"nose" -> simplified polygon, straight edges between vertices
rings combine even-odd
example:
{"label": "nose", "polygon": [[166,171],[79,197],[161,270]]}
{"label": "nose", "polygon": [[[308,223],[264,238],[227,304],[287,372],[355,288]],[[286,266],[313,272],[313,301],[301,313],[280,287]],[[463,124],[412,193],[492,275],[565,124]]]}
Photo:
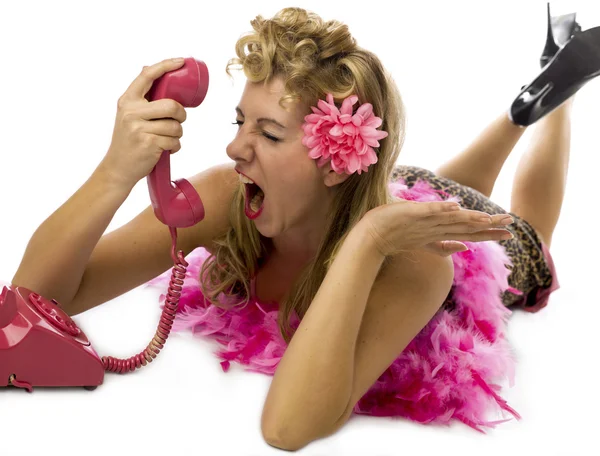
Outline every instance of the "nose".
{"label": "nose", "polygon": [[254,147],[251,141],[241,128],[240,128],[235,137],[226,147],[226,153],[232,160],[237,162],[241,160],[246,161],[251,161],[254,154]]}

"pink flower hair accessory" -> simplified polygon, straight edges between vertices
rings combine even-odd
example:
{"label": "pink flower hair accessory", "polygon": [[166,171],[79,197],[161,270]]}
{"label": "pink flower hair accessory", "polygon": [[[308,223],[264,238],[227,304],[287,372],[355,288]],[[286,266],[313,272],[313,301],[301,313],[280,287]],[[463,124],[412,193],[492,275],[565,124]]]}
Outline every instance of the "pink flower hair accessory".
{"label": "pink flower hair accessory", "polygon": [[382,124],[382,119],[374,115],[371,103],[363,103],[352,116],[353,106],[358,100],[357,95],[352,95],[343,100],[340,110],[335,104],[332,94],[327,94],[327,101],[319,100],[318,107],[311,107],[313,113],[304,117],[305,122],[302,127],[305,134],[301,142],[310,149],[309,156],[314,159],[318,159],[318,166],[321,167],[330,160],[332,169],[339,174],[345,173],[349,174],[367,172],[369,166],[377,162],[378,158],[373,148],[380,145],[378,140],[387,137],[389,133],[375,129]]}

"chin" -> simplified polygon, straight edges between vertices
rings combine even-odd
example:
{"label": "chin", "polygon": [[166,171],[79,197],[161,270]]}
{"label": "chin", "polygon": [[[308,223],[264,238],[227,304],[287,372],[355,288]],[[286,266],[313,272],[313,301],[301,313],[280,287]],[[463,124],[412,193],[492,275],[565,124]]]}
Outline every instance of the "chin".
{"label": "chin", "polygon": [[280,225],[275,223],[270,219],[263,219],[259,218],[253,221],[254,225],[261,236],[268,239],[272,239],[280,235],[285,231],[284,227]]}
{"label": "chin", "polygon": [[278,234],[274,230],[267,226],[261,226],[261,224],[255,222],[255,227],[262,237],[271,239],[277,235]]}

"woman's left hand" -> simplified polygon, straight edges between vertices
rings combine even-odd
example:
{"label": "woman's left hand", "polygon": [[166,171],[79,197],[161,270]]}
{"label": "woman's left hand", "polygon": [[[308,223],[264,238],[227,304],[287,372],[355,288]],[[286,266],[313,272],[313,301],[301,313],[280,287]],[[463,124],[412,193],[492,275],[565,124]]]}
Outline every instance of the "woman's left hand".
{"label": "woman's left hand", "polygon": [[505,239],[505,235],[510,233],[499,221],[511,215],[505,214],[492,215],[480,211],[464,209],[458,206],[460,210],[452,210],[452,206],[457,206],[455,202],[442,201],[430,202],[419,202],[402,200],[380,206],[367,212],[360,222],[372,239],[376,247],[382,255],[389,256],[404,251],[423,249],[445,256],[467,249],[466,245],[458,241],[467,241],[476,242]]}

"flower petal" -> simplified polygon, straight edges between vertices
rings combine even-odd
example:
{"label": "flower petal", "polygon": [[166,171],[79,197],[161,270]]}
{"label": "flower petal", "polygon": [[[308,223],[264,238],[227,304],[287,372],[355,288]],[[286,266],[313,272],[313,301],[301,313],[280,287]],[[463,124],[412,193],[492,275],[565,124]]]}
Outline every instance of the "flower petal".
{"label": "flower petal", "polygon": [[348,169],[349,173],[354,173],[360,166],[360,160],[358,156],[354,154],[352,154],[347,157]]}
{"label": "flower petal", "polygon": [[364,144],[364,142],[361,136],[359,134],[355,139],[354,146],[357,151],[357,153],[361,154],[360,150],[363,148]]}
{"label": "flower petal", "polygon": [[373,164],[377,163],[378,159],[378,158],[375,152],[372,148],[368,148],[367,154],[366,155],[368,158],[368,162],[369,164]]}
{"label": "flower petal", "polygon": [[368,145],[374,147],[379,147],[380,144],[379,143],[376,139],[369,137],[364,137],[364,142]]}
{"label": "flower petal", "polygon": [[322,157],[318,159],[317,164],[319,168],[323,166],[330,161],[328,160],[330,159]]}
{"label": "flower petal", "polygon": [[355,126],[359,127],[363,124],[363,120],[364,120],[361,115],[356,114],[352,116],[352,122]]}
{"label": "flower petal", "polygon": [[309,152],[309,157],[314,159],[318,158],[322,156],[323,146],[320,144],[319,143],[316,147],[312,148]]}
{"label": "flower petal", "polygon": [[318,108],[326,115],[330,114],[332,111],[332,106],[324,101],[322,100],[318,100]]}
{"label": "flower petal", "polygon": [[337,143],[333,143],[335,144],[331,144],[328,148],[328,154],[333,155],[331,156],[336,155],[341,151],[341,146]]}
{"label": "flower petal", "polygon": [[385,131],[380,130],[376,130],[376,135],[373,137],[377,139],[382,139],[388,136],[388,133]]}
{"label": "flower petal", "polygon": [[341,136],[343,133],[343,129],[342,125],[338,124],[335,125],[329,130],[329,134],[333,136]]}
{"label": "flower petal", "polygon": [[343,132],[347,135],[351,136],[355,136],[360,133],[357,127],[350,123],[351,124],[345,124],[343,127]]}
{"label": "flower petal", "polygon": [[364,122],[364,125],[367,126],[375,128],[379,127],[382,123],[382,119],[378,117],[374,116],[372,116]]}
{"label": "flower petal", "polygon": [[323,114],[315,113],[314,113],[306,116],[305,116],[304,120],[307,122],[314,123],[316,123],[322,118]]}
{"label": "flower petal", "polygon": [[357,110],[356,114],[360,115],[363,119],[367,120],[373,115],[373,111],[372,106],[370,103],[363,103]]}
{"label": "flower petal", "polygon": [[358,101],[358,97],[356,95],[352,95],[348,97],[342,102],[341,111],[341,113],[351,115],[352,113],[352,106]]}
{"label": "flower petal", "polygon": [[377,136],[377,130],[371,127],[367,127],[363,126],[359,128],[360,131],[360,135],[364,138],[371,138]]}
{"label": "flower petal", "polygon": [[307,142],[305,145],[310,148],[312,148],[321,143],[321,137],[319,136],[311,136],[307,141]]}
{"label": "flower petal", "polygon": [[346,124],[351,122],[352,120],[352,116],[349,114],[342,114],[341,116],[340,114],[339,120],[342,124]]}

